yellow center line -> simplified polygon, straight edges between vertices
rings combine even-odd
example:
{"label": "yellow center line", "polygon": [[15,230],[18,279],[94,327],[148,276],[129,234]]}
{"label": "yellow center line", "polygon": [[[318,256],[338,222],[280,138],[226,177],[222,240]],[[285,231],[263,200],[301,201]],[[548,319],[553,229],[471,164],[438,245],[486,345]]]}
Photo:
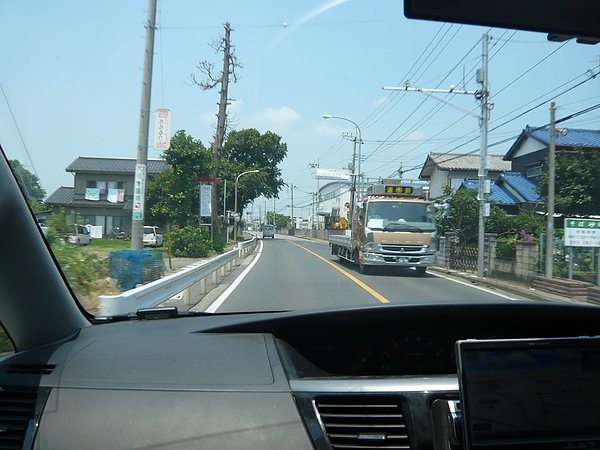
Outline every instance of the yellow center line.
{"label": "yellow center line", "polygon": [[332,262],[327,259],[308,249],[300,245],[293,242],[287,241],[291,244],[296,246],[306,251],[319,259],[329,265],[342,274],[347,277],[358,285],[382,303],[389,303],[389,300],[379,293],[357,278],[348,272]]}

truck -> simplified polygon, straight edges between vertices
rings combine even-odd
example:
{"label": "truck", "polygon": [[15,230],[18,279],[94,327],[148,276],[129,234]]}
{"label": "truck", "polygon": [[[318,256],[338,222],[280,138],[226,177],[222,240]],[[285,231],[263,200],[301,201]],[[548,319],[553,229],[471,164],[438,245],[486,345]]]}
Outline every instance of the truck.
{"label": "truck", "polygon": [[365,273],[374,266],[414,267],[419,276],[425,275],[427,268],[435,264],[435,232],[433,203],[428,199],[425,191],[419,186],[410,186],[398,184],[376,184],[368,187],[365,198],[351,211],[351,227],[342,235],[331,235],[329,239],[331,254],[338,256],[340,262],[348,261],[358,265],[361,273]]}

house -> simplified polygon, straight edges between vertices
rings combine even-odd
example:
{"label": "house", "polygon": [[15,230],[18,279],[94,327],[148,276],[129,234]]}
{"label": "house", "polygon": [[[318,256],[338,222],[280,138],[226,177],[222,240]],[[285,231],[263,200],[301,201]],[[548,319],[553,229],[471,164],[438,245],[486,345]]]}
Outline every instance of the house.
{"label": "house", "polygon": [[[477,178],[480,165],[480,158],[479,154],[435,153],[430,153],[427,158],[419,175],[419,180],[428,180],[430,188],[430,197],[434,199],[442,196],[444,187],[449,186],[454,190],[458,189],[465,179],[470,179]],[[497,179],[502,172],[510,170],[510,163],[503,160],[502,155],[490,155],[488,166],[488,179],[493,181]]]}
{"label": "house", "polygon": [[[491,190],[488,199],[506,211],[510,215],[516,215],[522,212],[535,212],[542,203],[542,199],[537,192],[537,184],[518,172],[505,172],[499,176],[491,186]],[[464,179],[459,188],[460,189],[469,189],[478,190],[479,184],[478,179]]]}
{"label": "house", "polygon": [[[511,170],[514,172],[519,172],[536,183],[539,178],[547,156],[550,142],[549,127],[534,127],[526,126],[517,139],[510,148],[504,157],[504,160],[511,162]],[[563,128],[556,128],[556,137],[555,142],[556,152],[567,151],[577,148],[595,149],[600,151],[600,131],[596,130]]]}
{"label": "house", "polygon": [[[86,157],[78,157],[65,170],[74,174],[74,187],[60,187],[45,200],[45,204],[55,211],[63,209],[81,216],[83,223],[102,227],[103,235],[110,235],[115,227],[130,233],[132,220],[132,210],[136,158]],[[159,159],[149,159],[147,163],[147,184],[154,177],[168,167],[166,161]]]}

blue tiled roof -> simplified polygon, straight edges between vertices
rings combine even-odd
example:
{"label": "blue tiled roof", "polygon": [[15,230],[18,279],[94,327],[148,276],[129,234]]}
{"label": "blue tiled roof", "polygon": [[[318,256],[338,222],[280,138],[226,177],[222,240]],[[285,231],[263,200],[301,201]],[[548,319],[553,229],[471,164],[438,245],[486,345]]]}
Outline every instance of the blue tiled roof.
{"label": "blue tiled roof", "polygon": [[[509,192],[500,185],[494,183],[491,187],[491,191],[489,196],[489,200],[500,205],[519,205],[521,202]],[[477,190],[479,186],[479,181],[475,179],[465,179],[462,183],[460,187],[461,188]]]}
{"label": "blue tiled roof", "polygon": [[[555,143],[557,147],[585,147],[600,148],[600,130],[565,128],[561,128],[557,127],[557,130]],[[503,159],[506,160],[511,160],[514,153],[519,149],[521,145],[527,137],[531,137],[541,143],[548,146],[550,142],[549,127],[533,127],[527,126],[525,128],[507,152]]]}
{"label": "blue tiled roof", "polygon": [[542,198],[537,193],[537,185],[519,172],[508,172],[501,174],[496,183],[499,185],[505,183],[513,189],[528,202],[533,203],[541,202]]}
{"label": "blue tiled roof", "polygon": [[[574,147],[600,147],[600,131],[596,130],[564,128],[557,128],[556,138],[555,142],[557,146]],[[550,143],[549,128],[536,128],[527,126],[524,131],[537,140],[547,145]]]}

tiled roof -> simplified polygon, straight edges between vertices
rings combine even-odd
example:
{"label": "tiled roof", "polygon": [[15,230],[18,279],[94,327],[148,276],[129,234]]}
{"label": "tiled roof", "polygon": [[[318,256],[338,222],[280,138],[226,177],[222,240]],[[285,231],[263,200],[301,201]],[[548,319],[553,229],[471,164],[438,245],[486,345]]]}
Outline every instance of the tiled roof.
{"label": "tiled roof", "polygon": [[48,205],[67,205],[71,203],[74,197],[74,187],[60,187],[43,202]]}
{"label": "tiled roof", "polygon": [[77,201],[74,197],[74,187],[60,187],[46,199],[44,203],[51,206],[91,207],[114,208],[128,210],[132,210],[132,200],[128,199],[123,203],[111,203],[106,200],[94,201],[81,199]]}
{"label": "tiled roof", "polygon": [[[435,153],[430,153],[427,158],[418,178],[430,178],[434,168],[444,171],[452,171],[465,170],[478,171],[480,166],[480,154]],[[503,161],[503,155],[490,155],[490,158],[488,170],[491,172],[500,172],[510,170],[511,166],[509,162]]]}
{"label": "tiled roof", "polygon": [[519,172],[508,172],[500,175],[500,176],[495,183],[499,185],[505,183],[513,189],[528,202],[534,203],[541,202],[542,198],[537,194],[537,185]]}
{"label": "tiled roof", "polygon": [[[585,147],[600,148],[600,130],[561,128],[557,127],[557,130],[555,143],[557,147]],[[527,126],[510,148],[504,157],[505,160],[510,160],[526,138],[530,137],[547,146],[550,144],[549,127],[533,127]]]}
{"label": "tiled roof", "polygon": [[[136,158],[121,158],[99,157],[79,157],[66,168],[66,172],[93,173],[109,173],[134,174],[136,162]],[[158,174],[168,167],[167,161],[160,159],[148,159],[147,164],[147,174]]]}
{"label": "tiled roof", "polygon": [[[489,196],[489,200],[498,204],[503,205],[519,205],[520,201],[509,192],[501,187],[502,186],[495,184],[491,184],[491,191]],[[479,181],[475,179],[465,179],[462,183],[460,187],[466,189],[477,190],[479,186]]]}
{"label": "tiled roof", "polygon": [[[522,174],[518,172],[507,172],[502,174],[491,186],[491,191],[489,196],[489,200],[498,204],[505,205],[519,205],[523,203],[537,203],[542,202],[542,198],[537,193],[537,185]],[[462,188],[477,190],[480,182],[476,179],[465,179],[461,185]]]}

